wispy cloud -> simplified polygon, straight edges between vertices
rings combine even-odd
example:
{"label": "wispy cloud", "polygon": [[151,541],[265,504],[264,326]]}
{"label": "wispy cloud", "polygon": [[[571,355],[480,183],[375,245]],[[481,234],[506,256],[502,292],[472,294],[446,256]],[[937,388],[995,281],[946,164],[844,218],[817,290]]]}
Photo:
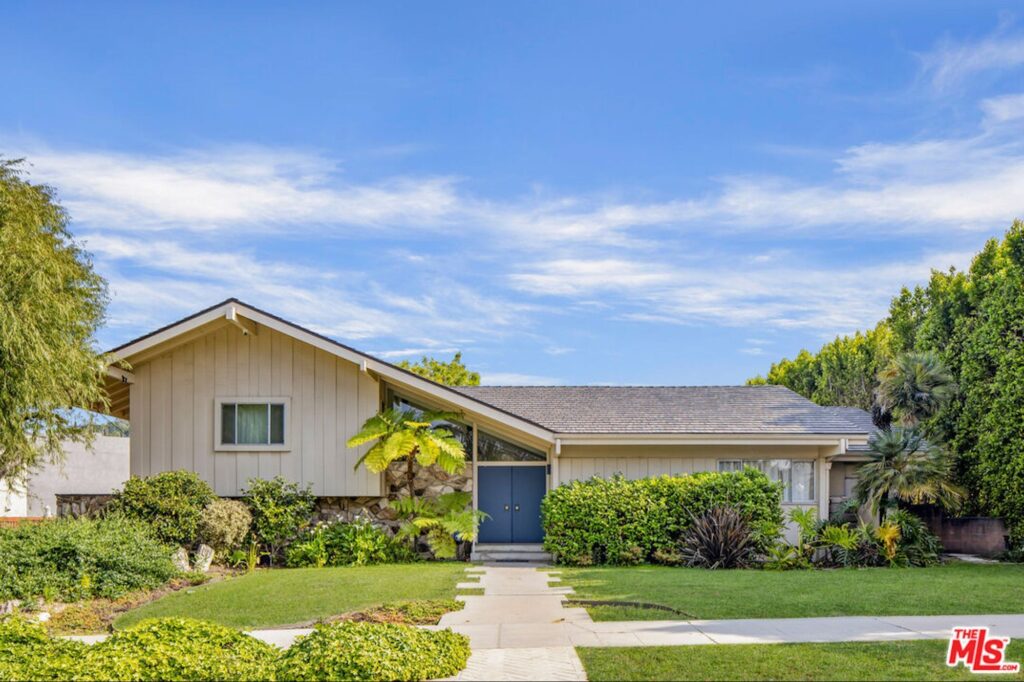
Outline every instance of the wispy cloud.
{"label": "wispy cloud", "polygon": [[985,114],[986,122],[992,124],[1000,124],[1024,118],[1024,93],[1017,93],[988,98],[981,102],[981,107]]}
{"label": "wispy cloud", "polygon": [[1024,34],[1008,34],[1004,26],[994,33],[979,40],[965,41],[943,40],[931,51],[919,55],[923,71],[933,87],[940,92],[949,90],[964,83],[969,77],[982,72],[1001,69],[1010,69],[1024,64]]}

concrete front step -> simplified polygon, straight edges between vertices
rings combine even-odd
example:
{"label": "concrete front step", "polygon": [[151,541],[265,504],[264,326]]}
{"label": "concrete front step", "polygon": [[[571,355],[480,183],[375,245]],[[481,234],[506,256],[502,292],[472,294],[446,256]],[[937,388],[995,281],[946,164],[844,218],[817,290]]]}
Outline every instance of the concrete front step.
{"label": "concrete front step", "polygon": [[471,555],[471,561],[503,561],[541,563],[551,562],[551,555],[543,550],[542,544],[481,544],[474,545]]}

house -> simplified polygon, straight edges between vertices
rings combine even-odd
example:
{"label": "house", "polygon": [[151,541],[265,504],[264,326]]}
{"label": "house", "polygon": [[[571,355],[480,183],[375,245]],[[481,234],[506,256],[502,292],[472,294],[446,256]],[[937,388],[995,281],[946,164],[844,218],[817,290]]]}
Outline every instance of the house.
{"label": "house", "polygon": [[110,413],[131,422],[130,471],[135,476],[180,469],[198,472],[222,496],[239,496],[249,479],[280,476],[311,486],[323,509],[340,517],[361,513],[387,517],[383,501],[398,488],[399,479],[354,467],[366,448],[348,448],[345,441],[382,407],[398,403],[457,411],[463,415],[457,430],[471,456],[462,476],[422,470],[417,476],[416,489],[437,492],[472,489],[474,505],[491,516],[481,526],[479,544],[531,545],[543,539],[538,505],[548,489],[571,480],[621,473],[630,478],[757,466],[785,485],[785,506],[815,507],[825,516],[836,481],[831,470],[861,457],[850,450],[866,443],[869,431],[837,410],[820,407],[782,386],[656,387],[445,387],[232,298],[110,351],[121,363],[109,367]]}

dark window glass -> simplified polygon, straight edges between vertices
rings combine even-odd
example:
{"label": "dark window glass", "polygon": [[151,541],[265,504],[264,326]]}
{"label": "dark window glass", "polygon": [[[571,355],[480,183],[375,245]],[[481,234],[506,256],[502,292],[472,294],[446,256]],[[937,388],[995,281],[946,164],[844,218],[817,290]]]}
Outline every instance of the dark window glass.
{"label": "dark window glass", "polygon": [[224,403],[221,407],[222,414],[221,417],[221,442],[224,444],[235,444],[235,412],[236,406],[232,403]]}
{"label": "dark window glass", "polygon": [[[449,430],[462,444],[468,461],[472,459],[473,438],[471,426],[454,421],[435,422],[435,426]],[[418,414],[431,410],[424,406],[413,402],[395,393],[392,389],[388,389],[385,395],[385,403],[391,407],[406,410],[411,410]]]}
{"label": "dark window glass", "polygon": [[284,444],[284,420],[285,412],[283,404],[271,404],[270,409],[270,444]]}
{"label": "dark window glass", "polygon": [[546,455],[542,452],[512,443],[481,431],[478,435],[478,461],[493,462],[541,462],[546,461]]}

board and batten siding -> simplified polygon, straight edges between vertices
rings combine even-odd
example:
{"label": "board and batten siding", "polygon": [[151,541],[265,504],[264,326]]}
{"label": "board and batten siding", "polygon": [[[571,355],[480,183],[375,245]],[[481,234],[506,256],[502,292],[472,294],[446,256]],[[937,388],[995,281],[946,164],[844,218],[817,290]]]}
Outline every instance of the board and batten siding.
{"label": "board and batten siding", "polygon": [[[195,471],[222,496],[238,496],[250,478],[271,478],[278,475],[311,487],[317,496],[380,496],[382,487],[381,476],[353,466],[368,446],[357,449],[345,447],[346,440],[358,431],[364,421],[378,412],[380,385],[355,364],[263,326],[256,335],[245,335],[234,326],[224,326],[132,368],[136,379],[130,388],[131,440],[131,474],[139,476],[180,469]],[[287,425],[290,445],[289,451],[214,451],[215,400],[220,397],[290,397]]]}

